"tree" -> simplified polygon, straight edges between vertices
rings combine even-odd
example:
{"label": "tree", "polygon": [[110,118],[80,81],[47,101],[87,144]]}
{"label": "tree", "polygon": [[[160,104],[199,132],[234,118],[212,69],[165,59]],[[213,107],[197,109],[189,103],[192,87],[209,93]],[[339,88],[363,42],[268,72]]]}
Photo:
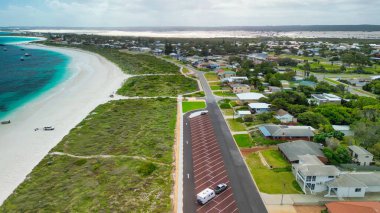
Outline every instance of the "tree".
{"label": "tree", "polygon": [[318,79],[313,75],[310,75],[309,77],[304,80],[306,80],[311,81],[317,83],[318,83]]}
{"label": "tree", "polygon": [[315,107],[315,112],[317,112],[321,114],[329,120],[331,124],[340,125],[346,125],[351,124],[354,120],[354,115],[355,117],[354,111],[353,109],[333,104],[323,104],[325,105],[321,105],[316,108]]}
{"label": "tree", "polygon": [[320,81],[322,82],[318,82],[318,85],[317,83],[315,91],[318,93],[328,93],[335,92],[338,90],[335,87],[327,83],[328,82]]}
{"label": "tree", "polygon": [[309,109],[308,107],[304,105],[300,105],[296,104],[297,105],[290,104],[288,105],[287,106],[287,111],[291,114],[296,117],[300,114],[305,112]]}
{"label": "tree", "polygon": [[326,157],[328,158],[329,162],[335,165],[340,164],[350,163],[351,161],[351,157],[349,152],[348,149],[343,146],[340,145],[334,150],[330,148],[324,148],[323,151]]}
{"label": "tree", "polygon": [[380,94],[380,79],[376,79],[378,80],[374,80],[367,84],[363,86],[363,89],[367,91],[371,92],[375,94]]}
{"label": "tree", "polygon": [[282,85],[280,81],[281,80],[279,80],[275,77],[271,77],[268,81],[268,83],[272,86],[282,87]]}
{"label": "tree", "polygon": [[360,121],[355,123],[352,125],[352,130],[354,133],[354,137],[356,141],[360,143],[360,145],[366,148],[373,147],[375,144],[380,143],[380,122],[364,121]]}
{"label": "tree", "polygon": [[168,55],[173,52],[173,48],[171,44],[172,43],[165,43],[165,47],[164,51],[165,55]]}
{"label": "tree", "polygon": [[309,111],[307,112],[306,112],[299,114],[297,118],[300,123],[311,126],[314,128],[320,128],[321,125],[325,125],[330,124],[327,118],[325,118],[322,114]]}
{"label": "tree", "polygon": [[297,88],[298,91],[303,93],[308,97],[310,97],[313,92],[314,94],[315,90],[311,87],[303,85],[299,85]]}
{"label": "tree", "polygon": [[298,62],[290,58],[281,58],[278,60],[278,64],[281,66],[290,66],[294,67],[297,66]]}

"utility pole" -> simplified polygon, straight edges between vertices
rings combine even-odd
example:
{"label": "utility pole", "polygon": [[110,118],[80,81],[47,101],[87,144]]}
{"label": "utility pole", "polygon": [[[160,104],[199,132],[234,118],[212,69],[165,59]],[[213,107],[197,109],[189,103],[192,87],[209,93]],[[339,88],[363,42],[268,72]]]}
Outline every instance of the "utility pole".
{"label": "utility pole", "polygon": [[282,193],[281,201],[281,205],[283,205],[283,201],[285,186],[285,182],[283,182]]}

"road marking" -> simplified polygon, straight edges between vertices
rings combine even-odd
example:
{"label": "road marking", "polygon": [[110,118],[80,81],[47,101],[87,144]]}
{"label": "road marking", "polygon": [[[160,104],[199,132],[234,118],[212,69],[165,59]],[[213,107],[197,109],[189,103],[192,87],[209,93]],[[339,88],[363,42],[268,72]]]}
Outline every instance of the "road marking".
{"label": "road marking", "polygon": [[186,127],[188,125],[187,121],[186,123]]}
{"label": "road marking", "polygon": [[189,180],[189,173],[187,173],[187,177]]}
{"label": "road marking", "polygon": [[188,144],[188,141],[186,141],[186,144]]}

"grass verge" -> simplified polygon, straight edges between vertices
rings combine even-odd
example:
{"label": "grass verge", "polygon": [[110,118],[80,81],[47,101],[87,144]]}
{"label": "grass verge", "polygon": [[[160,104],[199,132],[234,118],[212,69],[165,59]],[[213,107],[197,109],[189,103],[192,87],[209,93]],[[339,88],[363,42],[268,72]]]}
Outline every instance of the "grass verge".
{"label": "grass verge", "polygon": [[204,75],[208,82],[209,81],[218,81],[219,80],[217,75],[215,73],[211,72],[208,72],[204,74]]}
{"label": "grass verge", "polygon": [[246,128],[244,124],[240,122],[235,119],[227,119],[227,122],[231,130],[236,132],[239,131],[246,131]]}
{"label": "grass verge", "polygon": [[183,113],[184,113],[195,110],[200,109],[202,109],[206,107],[206,103],[203,101],[200,101],[196,102],[184,102],[182,103],[182,107]]}
{"label": "grass verge", "polygon": [[129,78],[117,92],[119,94],[125,96],[132,96],[148,97],[163,96],[171,96],[173,97],[181,94],[193,92],[197,90],[198,86],[196,81],[185,77],[181,75],[168,75],[164,76],[138,76]]}
{"label": "grass verge", "polygon": [[248,148],[252,147],[253,143],[252,144],[252,140],[248,134],[236,134],[238,135],[233,135],[234,138],[237,144],[240,148]]}
{"label": "grass verge", "polygon": [[234,92],[226,91],[214,91],[213,94],[217,96],[224,97],[236,97],[236,94],[232,93]]}

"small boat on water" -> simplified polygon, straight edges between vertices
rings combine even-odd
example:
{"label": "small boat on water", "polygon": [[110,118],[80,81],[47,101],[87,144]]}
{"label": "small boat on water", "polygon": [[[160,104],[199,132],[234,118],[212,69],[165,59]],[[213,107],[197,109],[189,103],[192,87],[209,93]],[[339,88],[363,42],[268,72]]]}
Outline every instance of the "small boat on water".
{"label": "small boat on water", "polygon": [[20,57],[20,61],[24,61],[25,60],[24,57]]}
{"label": "small boat on water", "polygon": [[31,54],[27,53],[25,53],[24,56],[27,57],[31,56]]}
{"label": "small boat on water", "polygon": [[52,126],[46,126],[48,127],[43,127],[43,130],[46,131],[53,131],[55,128]]}
{"label": "small boat on water", "polygon": [[10,124],[12,122],[9,120],[5,121],[3,121],[0,123],[4,125],[5,124]]}

